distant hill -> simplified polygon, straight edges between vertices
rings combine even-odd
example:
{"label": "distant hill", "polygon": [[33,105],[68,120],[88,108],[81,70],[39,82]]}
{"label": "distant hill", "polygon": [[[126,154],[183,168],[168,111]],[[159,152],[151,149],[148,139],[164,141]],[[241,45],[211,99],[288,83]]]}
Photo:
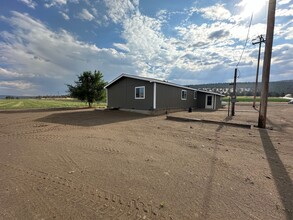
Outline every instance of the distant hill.
{"label": "distant hill", "polygon": [[[293,80],[283,80],[285,81],[280,81],[270,82],[269,87],[269,96],[272,97],[281,97],[286,95],[287,94],[293,94]],[[221,93],[227,95],[229,95],[231,91],[232,93],[233,86],[228,83],[215,83],[211,84],[191,85],[187,85],[189,87],[206,91],[211,91]],[[246,96],[251,96],[255,93],[254,92],[255,83],[251,82],[239,82],[236,87],[237,95]],[[260,89],[261,91],[262,85],[262,83],[258,83],[258,90],[259,92],[256,94],[260,95]]]}

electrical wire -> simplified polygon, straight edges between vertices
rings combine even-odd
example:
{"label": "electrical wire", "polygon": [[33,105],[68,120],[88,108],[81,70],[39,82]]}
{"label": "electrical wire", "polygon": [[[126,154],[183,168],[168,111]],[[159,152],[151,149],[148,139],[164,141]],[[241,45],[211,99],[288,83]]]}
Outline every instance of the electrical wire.
{"label": "electrical wire", "polygon": [[237,68],[242,59],[242,57],[246,48],[249,37],[250,30],[252,22],[253,17],[253,13],[252,13],[249,26],[246,39],[245,44],[242,51],[240,58],[236,66],[236,68]]}
{"label": "electrical wire", "polygon": [[239,68],[238,69],[237,74],[238,72],[237,78],[240,78],[241,72]]}

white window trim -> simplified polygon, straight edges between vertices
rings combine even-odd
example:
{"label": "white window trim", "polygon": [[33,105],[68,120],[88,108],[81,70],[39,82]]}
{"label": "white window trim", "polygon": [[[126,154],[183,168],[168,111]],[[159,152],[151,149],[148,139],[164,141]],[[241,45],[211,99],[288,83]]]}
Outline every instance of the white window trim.
{"label": "white window trim", "polygon": [[[135,99],[145,99],[145,86],[137,86],[139,87],[135,87],[135,91],[133,92],[135,92],[134,96],[135,94]],[[144,89],[143,92],[144,90],[143,97],[136,97],[136,89],[139,88],[143,88]]]}
{"label": "white window trim", "polygon": [[[187,100],[187,94],[187,90],[181,90],[181,100]],[[182,98],[183,91],[185,91],[186,93],[186,98]]]}
{"label": "white window trim", "polygon": [[[214,95],[206,95],[205,102],[205,108],[208,109],[214,109]],[[211,105],[207,105],[208,97],[209,97],[213,98],[210,100],[212,101]]]}
{"label": "white window trim", "polygon": [[157,86],[155,82],[153,85],[153,109],[156,109],[156,96]]}
{"label": "white window trim", "polygon": [[198,99],[197,98],[197,91],[194,91],[194,100]]}

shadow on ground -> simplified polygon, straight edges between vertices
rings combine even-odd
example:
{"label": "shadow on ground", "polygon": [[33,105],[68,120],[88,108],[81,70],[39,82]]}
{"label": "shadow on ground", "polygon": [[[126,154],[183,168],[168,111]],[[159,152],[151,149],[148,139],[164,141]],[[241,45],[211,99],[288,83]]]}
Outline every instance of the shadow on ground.
{"label": "shadow on ground", "polygon": [[145,115],[136,113],[126,112],[115,110],[87,110],[83,111],[76,111],[64,112],[54,113],[34,121],[38,121],[36,122],[52,123],[65,125],[84,126],[86,127],[103,125],[108,124],[127,121],[145,118],[150,116]]}
{"label": "shadow on ground", "polygon": [[259,131],[263,147],[270,167],[272,175],[273,178],[285,211],[287,220],[293,220],[293,184],[291,179],[274,146],[272,142],[266,129],[259,129]]}
{"label": "shadow on ground", "polygon": [[[217,153],[219,149],[218,142],[221,129],[225,126],[222,124],[223,125],[219,125],[215,132],[215,143],[214,147],[213,154],[211,157],[210,170],[208,178],[204,192],[203,202],[202,206],[201,219],[208,219],[209,216],[210,204],[212,200],[212,188],[216,171],[217,159]],[[233,118],[229,116],[228,116],[223,120],[225,121],[229,121]]]}

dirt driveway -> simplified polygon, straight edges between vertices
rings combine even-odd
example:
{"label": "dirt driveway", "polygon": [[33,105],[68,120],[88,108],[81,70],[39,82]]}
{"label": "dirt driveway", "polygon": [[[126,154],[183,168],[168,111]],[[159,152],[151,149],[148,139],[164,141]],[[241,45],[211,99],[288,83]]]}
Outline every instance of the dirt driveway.
{"label": "dirt driveway", "polygon": [[[166,120],[164,116],[151,117],[137,114],[117,111],[89,110],[16,112],[0,112],[0,219],[287,219],[293,219],[293,105],[283,104],[270,104],[268,111],[268,129],[249,129],[194,122],[178,122]],[[249,106],[238,103],[234,119],[227,117],[227,111],[208,112],[176,113],[171,115],[183,117],[200,118],[257,124],[258,113]]]}

